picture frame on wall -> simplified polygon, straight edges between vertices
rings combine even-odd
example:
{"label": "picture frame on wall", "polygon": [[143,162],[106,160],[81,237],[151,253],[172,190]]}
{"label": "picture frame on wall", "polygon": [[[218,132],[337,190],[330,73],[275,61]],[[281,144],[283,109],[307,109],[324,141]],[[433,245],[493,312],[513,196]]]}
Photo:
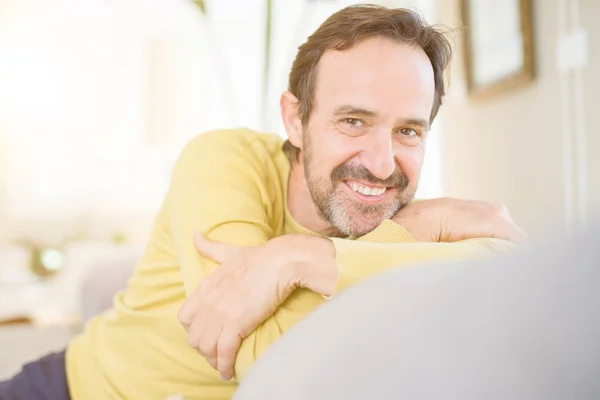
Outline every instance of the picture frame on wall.
{"label": "picture frame on wall", "polygon": [[468,95],[473,98],[486,98],[519,88],[533,81],[534,77],[534,60],[532,14],[532,0],[460,0],[461,15],[464,27],[463,32],[464,57]]}

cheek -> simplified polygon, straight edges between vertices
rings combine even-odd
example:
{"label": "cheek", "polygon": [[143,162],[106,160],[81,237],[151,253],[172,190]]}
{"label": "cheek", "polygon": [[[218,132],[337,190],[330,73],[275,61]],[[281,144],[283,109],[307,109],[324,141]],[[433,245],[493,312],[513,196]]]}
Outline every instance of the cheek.
{"label": "cheek", "polygon": [[424,157],[424,148],[420,146],[414,147],[404,147],[396,152],[396,158],[399,165],[402,170],[406,175],[409,179],[410,182],[414,184],[419,178]]}
{"label": "cheek", "polygon": [[312,156],[311,160],[314,171],[322,175],[330,176],[333,169],[351,160],[358,152],[355,148],[357,143],[353,143],[352,139],[335,131],[326,130],[321,133],[314,133],[311,139],[311,152]]}

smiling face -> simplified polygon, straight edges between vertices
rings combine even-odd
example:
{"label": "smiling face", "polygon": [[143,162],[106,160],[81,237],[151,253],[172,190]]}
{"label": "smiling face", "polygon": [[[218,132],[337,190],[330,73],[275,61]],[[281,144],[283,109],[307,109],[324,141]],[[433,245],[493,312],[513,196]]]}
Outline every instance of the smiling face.
{"label": "smiling face", "polygon": [[430,61],[421,48],[398,43],[385,38],[369,38],[344,51],[326,51],[319,62],[314,98],[314,108],[307,123],[298,135],[290,134],[290,142],[301,149],[300,157],[306,184],[320,216],[344,235],[360,236],[373,230],[384,220],[391,217],[414,197],[422,165],[430,116],[434,100],[434,76]]}

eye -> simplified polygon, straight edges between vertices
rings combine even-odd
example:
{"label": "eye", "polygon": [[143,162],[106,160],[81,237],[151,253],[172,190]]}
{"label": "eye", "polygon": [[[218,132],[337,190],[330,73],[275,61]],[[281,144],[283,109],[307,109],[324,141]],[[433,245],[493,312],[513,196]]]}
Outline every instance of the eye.
{"label": "eye", "polygon": [[421,143],[424,139],[424,132],[418,129],[407,127],[402,127],[404,128],[399,128],[395,130],[394,136],[397,141],[406,145],[412,146]]}
{"label": "eye", "polygon": [[353,127],[360,127],[364,126],[364,124],[361,120],[354,118],[346,118],[342,121],[346,124]]}
{"label": "eye", "polygon": [[403,128],[398,131],[404,136],[407,137],[416,137],[420,136],[420,133],[416,130],[412,128]]}
{"label": "eye", "polygon": [[355,118],[348,117],[340,119],[337,123],[337,127],[339,131],[346,135],[356,137],[361,136],[367,133],[368,127],[367,123],[361,119]]}

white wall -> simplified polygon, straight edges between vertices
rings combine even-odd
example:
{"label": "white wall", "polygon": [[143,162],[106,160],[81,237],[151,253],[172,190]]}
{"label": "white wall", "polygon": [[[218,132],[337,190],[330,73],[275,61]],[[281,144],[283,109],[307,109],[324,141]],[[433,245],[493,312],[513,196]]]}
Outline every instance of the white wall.
{"label": "white wall", "polygon": [[5,0],[0,3],[0,180],[6,190],[0,189],[0,239],[31,238],[51,244],[71,235],[87,232],[94,236],[106,238],[117,232],[125,233],[133,240],[144,242],[154,214],[162,199],[169,178],[170,166],[185,142],[203,130],[213,129],[232,119],[227,115],[219,79],[213,79],[218,68],[212,60],[209,42],[213,38],[198,9],[186,0],[127,0],[116,2],[88,0]]}
{"label": "white wall", "polygon": [[599,21],[600,15],[600,2],[596,0],[581,0],[581,8],[580,15],[582,28],[588,33],[588,37],[590,50],[589,54],[588,65],[582,72],[585,113],[587,160],[587,170],[589,182],[589,195],[591,205],[600,205],[600,92],[600,25]]}
{"label": "white wall", "polygon": [[[534,233],[542,230],[548,225],[562,230],[577,223],[579,196],[576,185],[577,171],[571,167],[577,163],[577,157],[565,153],[564,134],[571,140],[575,134],[573,125],[572,104],[567,105],[570,124],[565,131],[562,127],[564,90],[559,85],[562,76],[569,88],[574,84],[571,75],[560,75],[557,66],[557,41],[560,34],[558,1],[533,1],[536,77],[534,83],[487,100],[473,101],[466,96],[461,36],[456,37],[456,51],[452,69],[450,91],[442,112],[442,162],[444,191],[447,195],[505,203],[517,221],[528,231]],[[460,27],[458,0],[438,0],[438,16],[443,23],[451,27]],[[582,15],[597,15],[598,3],[593,0],[582,2]],[[591,113],[600,101],[597,93],[587,92],[586,104]],[[600,30],[589,30],[590,52],[600,43]],[[597,118],[588,122],[587,137],[599,144],[592,125],[599,126]],[[598,174],[594,173],[586,184],[588,188],[599,187]],[[594,54],[595,67],[589,64],[587,71],[598,71],[600,66]],[[598,165],[590,156],[589,168],[597,171]]]}

